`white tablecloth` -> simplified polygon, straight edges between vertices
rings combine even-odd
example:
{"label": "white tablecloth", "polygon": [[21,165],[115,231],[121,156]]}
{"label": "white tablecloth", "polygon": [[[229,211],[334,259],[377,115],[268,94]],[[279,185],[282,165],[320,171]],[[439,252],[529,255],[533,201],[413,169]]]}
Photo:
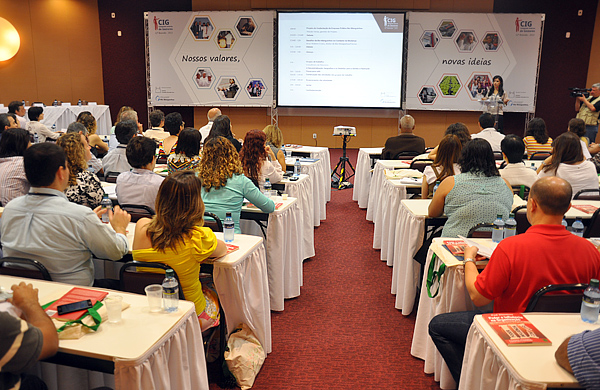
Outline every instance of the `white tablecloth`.
{"label": "white tablecloth", "polygon": [[311,176],[303,174],[301,174],[298,181],[289,181],[289,179],[284,180],[285,186],[285,191],[288,195],[297,199],[299,207],[303,215],[302,230],[302,234],[303,238],[302,243],[302,258],[305,259],[315,256],[314,241],[314,228],[313,221],[315,202],[315,198],[312,196],[313,192],[313,180]]}
{"label": "white tablecloth", "polygon": [[[301,161],[301,173],[308,175],[312,178],[312,195],[314,208],[313,209],[313,227],[320,226],[320,221],[326,219],[326,194],[330,194],[331,189],[330,185],[324,189],[322,178],[323,168],[323,162],[319,160],[314,162],[310,161]],[[286,165],[293,166],[296,158],[292,157],[293,158],[286,158]]]}
{"label": "white tablecloth", "polygon": [[[325,147],[319,147],[303,146],[298,149],[293,149],[293,151],[306,152],[310,153],[310,158],[320,159],[322,166],[321,176],[323,193],[321,193],[322,199],[326,202],[331,201],[331,166],[329,149]],[[324,215],[321,219],[325,219]]]}
{"label": "white tablecloth", "polygon": [[395,237],[397,222],[396,218],[401,200],[406,199],[406,186],[401,184],[399,180],[389,180],[384,176],[381,190],[377,192],[378,199],[376,203],[379,205],[373,219],[374,225],[374,230],[373,249],[381,249],[380,256],[381,260],[386,261],[389,266],[393,265]]}
{"label": "white tablecloth", "polygon": [[383,187],[383,182],[385,179],[385,169],[392,169],[402,167],[408,167],[405,162],[398,160],[379,160],[375,165],[369,189],[369,193],[366,218],[369,221],[373,221],[378,210],[380,198],[380,193]]}
{"label": "white tablecloth", "polygon": [[358,202],[359,208],[368,208],[369,191],[371,183],[371,154],[381,154],[383,148],[379,147],[380,148],[360,148],[358,153],[353,191],[353,200]]}

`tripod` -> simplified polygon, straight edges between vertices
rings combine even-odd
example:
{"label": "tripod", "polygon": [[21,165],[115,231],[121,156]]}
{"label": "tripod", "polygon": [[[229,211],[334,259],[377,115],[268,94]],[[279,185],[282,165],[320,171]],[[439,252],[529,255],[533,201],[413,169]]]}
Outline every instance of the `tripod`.
{"label": "tripod", "polygon": [[[351,188],[354,186],[345,180],[349,179],[355,175],[355,170],[346,154],[347,145],[350,135],[343,135],[343,154],[340,159],[336,166],[332,172],[332,188],[342,189]],[[346,177],[346,163],[352,171],[352,174]],[[337,175],[338,179],[335,178]]]}

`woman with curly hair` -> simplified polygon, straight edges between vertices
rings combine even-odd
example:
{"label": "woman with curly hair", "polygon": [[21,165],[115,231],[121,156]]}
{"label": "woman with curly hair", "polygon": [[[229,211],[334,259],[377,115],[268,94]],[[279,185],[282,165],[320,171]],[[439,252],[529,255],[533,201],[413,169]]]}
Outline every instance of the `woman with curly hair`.
{"label": "woman with curly hair", "polygon": [[278,161],[283,169],[286,165],[284,152],[280,149],[284,143],[282,132],[277,126],[272,125],[268,125],[262,130],[266,136],[267,144],[271,149],[276,156]]}
{"label": "woman with curly hair", "polygon": [[541,118],[534,118],[528,122],[526,132],[523,140],[525,144],[528,160],[535,152],[545,152],[552,153],[552,138],[548,136],[545,121]]}
{"label": "woman with curly hair", "polygon": [[264,212],[271,213],[276,209],[273,201],[262,194],[249,178],[243,175],[243,169],[238,154],[230,141],[223,137],[212,137],[207,140],[204,145],[200,166],[198,170],[198,176],[202,181],[202,197],[207,211],[214,213],[223,221],[227,212],[231,212],[235,225],[235,233],[241,233],[239,222],[244,197]]}
{"label": "woman with curly hair", "polygon": [[273,183],[277,183],[282,180],[283,174],[281,166],[270,147],[266,145],[266,134],[259,130],[251,130],[246,134],[243,146],[240,152],[240,158],[243,168],[245,176],[251,179],[255,185],[261,189],[267,178]]}
{"label": "woman with curly hair", "polygon": [[97,176],[87,170],[88,166],[87,162],[91,157],[90,147],[85,136],[78,133],[69,133],[62,136],[57,140],[57,144],[64,150],[67,158],[67,163],[69,170],[69,187],[64,191],[69,201],[89,207],[93,209],[99,206],[104,195],[104,191]]}
{"label": "woman with curly hair", "polygon": [[88,132],[88,139],[89,145],[93,148],[92,152],[95,156],[100,157],[106,154],[109,150],[109,146],[96,134],[97,128],[97,123],[95,117],[88,111],[84,111],[79,114],[77,118],[77,122],[82,123],[86,128]]}

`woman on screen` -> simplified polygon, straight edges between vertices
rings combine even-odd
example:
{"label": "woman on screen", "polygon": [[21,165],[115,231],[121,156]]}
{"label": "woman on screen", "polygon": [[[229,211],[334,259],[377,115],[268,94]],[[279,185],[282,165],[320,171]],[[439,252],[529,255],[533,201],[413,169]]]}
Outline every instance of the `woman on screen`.
{"label": "woman on screen", "polygon": [[486,110],[483,112],[487,112],[495,116],[497,124],[497,129],[499,132],[503,132],[503,107],[507,104],[509,100],[506,93],[503,88],[503,78],[499,75],[495,75],[493,78],[493,84],[491,88],[490,87],[486,95],[487,96],[482,97],[482,100],[489,100],[490,104],[485,106]]}

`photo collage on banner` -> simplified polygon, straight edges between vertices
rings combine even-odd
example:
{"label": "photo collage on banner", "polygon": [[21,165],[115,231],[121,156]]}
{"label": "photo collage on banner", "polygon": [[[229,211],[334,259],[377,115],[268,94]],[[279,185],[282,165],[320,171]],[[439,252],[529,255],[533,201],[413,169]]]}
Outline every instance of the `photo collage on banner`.
{"label": "photo collage on banner", "polygon": [[208,106],[271,106],[273,98],[273,24],[274,12],[268,11],[224,12],[149,12],[148,17],[151,105],[162,106],[185,106],[189,105]]}
{"label": "photo collage on banner", "polygon": [[541,41],[543,14],[462,14],[440,13],[418,13],[410,12],[409,17],[409,36],[406,105],[407,109],[455,110],[472,111],[482,110],[485,103],[482,99],[492,86],[494,76],[499,75],[503,78],[505,91],[509,100],[503,111],[510,112],[534,112],[536,84],[538,66],[538,57]]}

